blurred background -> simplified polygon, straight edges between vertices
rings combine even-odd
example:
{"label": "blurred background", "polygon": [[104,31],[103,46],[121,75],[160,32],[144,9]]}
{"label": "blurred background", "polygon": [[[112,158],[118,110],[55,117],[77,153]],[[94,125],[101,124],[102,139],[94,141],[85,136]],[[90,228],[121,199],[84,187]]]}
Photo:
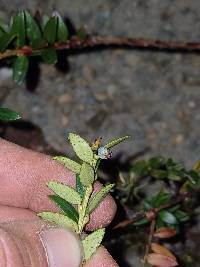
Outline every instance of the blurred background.
{"label": "blurred background", "polygon": [[[32,71],[26,84],[19,87],[13,83],[11,70],[7,68],[0,68],[0,98],[1,106],[11,108],[22,115],[23,121],[15,123],[0,124],[0,133],[2,137],[32,149],[52,154],[62,154],[69,153],[66,138],[68,132],[76,132],[87,139],[92,140],[101,135],[105,141],[112,137],[129,134],[134,137],[132,141],[122,144],[114,154],[120,164],[124,165],[128,159],[145,158],[159,154],[172,157],[189,168],[200,156],[200,74],[200,54],[189,53],[154,51],[130,49],[99,49],[90,51],[75,52],[67,56],[67,63],[60,69],[40,63],[40,69],[33,61]],[[75,27],[86,26],[90,34],[121,36],[154,40],[200,42],[200,1],[148,0],[86,0],[56,0],[35,1],[11,0],[0,0],[0,18],[6,22],[16,10],[29,9],[34,13],[38,8],[42,13],[51,14],[55,9]],[[127,261],[120,261],[126,266],[137,266],[137,256],[132,248],[123,254]],[[190,250],[192,245],[189,243]]]}

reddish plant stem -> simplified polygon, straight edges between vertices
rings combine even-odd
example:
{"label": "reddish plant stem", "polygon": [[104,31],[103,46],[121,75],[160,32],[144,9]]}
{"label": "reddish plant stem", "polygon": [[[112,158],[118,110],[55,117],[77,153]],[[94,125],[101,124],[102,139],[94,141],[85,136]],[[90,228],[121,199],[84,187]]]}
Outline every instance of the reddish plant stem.
{"label": "reddish plant stem", "polygon": [[[122,37],[106,36],[97,36],[89,37],[85,40],[81,40],[75,36],[65,43],[56,43],[52,46],[57,50],[80,50],[89,48],[106,47],[110,47],[133,48],[133,49],[140,48],[145,49],[166,50],[178,52],[200,52],[200,42],[177,42],[167,41],[153,40],[139,39]],[[27,55],[27,51],[24,51],[22,47],[22,49],[10,49],[0,53],[0,59],[16,56],[24,54]],[[30,47],[26,47],[26,49],[29,48],[28,55],[40,54],[44,49],[48,47],[48,45],[44,46],[39,49],[35,50]]]}
{"label": "reddish plant stem", "polygon": [[156,223],[156,220],[152,220],[150,226],[150,230],[148,240],[148,244],[147,242],[146,249],[144,259],[144,263],[146,263],[146,260],[150,250],[151,245],[154,232]]}
{"label": "reddish plant stem", "polygon": [[178,204],[184,201],[184,200],[192,195],[192,193],[188,192],[186,192],[186,193],[178,195],[178,197],[165,205],[162,206],[157,209],[153,209],[147,212],[141,211],[133,215],[132,218],[125,220],[119,223],[114,229],[121,228],[122,228],[130,224],[134,224],[133,223],[146,217],[148,218],[148,214],[151,212],[155,214],[155,216],[162,210],[170,208],[177,205]]}
{"label": "reddish plant stem", "polygon": [[198,42],[178,42],[166,41],[154,40],[138,39],[122,37],[104,36],[93,36],[95,37],[90,37],[85,40],[82,40],[82,41],[77,38],[72,38],[69,43],[61,44],[60,44],[56,47],[59,49],[80,49],[96,47],[101,46],[107,47],[111,46],[120,47],[139,48],[152,49],[164,50],[185,51],[192,52],[197,51],[195,52],[200,51],[200,43]]}

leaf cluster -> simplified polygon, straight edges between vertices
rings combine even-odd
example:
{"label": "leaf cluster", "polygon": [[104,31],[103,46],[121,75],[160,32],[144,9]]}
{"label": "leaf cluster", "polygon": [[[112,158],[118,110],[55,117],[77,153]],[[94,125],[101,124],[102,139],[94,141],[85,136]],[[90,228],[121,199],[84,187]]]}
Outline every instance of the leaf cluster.
{"label": "leaf cluster", "polygon": [[147,160],[139,160],[134,163],[131,168],[129,174],[129,178],[124,178],[121,173],[119,177],[117,186],[119,190],[119,195],[122,202],[126,205],[130,206],[134,203],[136,199],[140,201],[140,193],[145,191],[145,185],[140,185],[146,181],[150,178],[155,182],[160,182],[165,184],[165,186],[170,185],[172,189],[172,187],[178,188],[182,193],[189,191],[198,191],[200,188],[200,176],[199,163],[197,162],[194,167],[190,170],[186,170],[180,163],[176,163],[173,159],[159,156],[158,157],[154,157]]}
{"label": "leaf cluster", "polygon": [[[60,15],[56,12],[53,13],[51,17],[44,15],[43,16],[37,11],[36,16],[32,16],[27,10],[20,11],[11,18],[9,24],[0,23],[0,59],[5,58],[10,65],[11,63],[13,70],[13,79],[16,83],[20,85],[24,80],[26,76],[29,66],[29,56],[40,56],[45,63],[50,64],[55,64],[57,61],[57,54],[56,50],[59,44],[67,43],[70,37],[68,29],[64,21]],[[88,37],[83,28],[77,32],[77,37],[81,40]]]}
{"label": "leaf cluster", "polygon": [[[195,203],[194,199],[196,194],[200,188],[200,165],[199,161],[195,164],[191,170],[187,170],[180,164],[169,158],[159,157],[150,158],[149,160],[139,160],[133,164],[130,170],[129,177],[125,178],[121,173],[117,184],[118,192],[118,196],[126,210],[129,210],[133,208],[136,202],[140,205],[140,210],[138,216],[133,214],[133,220],[131,217],[118,225],[118,227],[123,227],[129,224],[131,224],[137,227],[142,226],[154,226],[153,233],[150,229],[151,234],[149,239],[152,242],[152,238],[163,239],[169,238],[174,236],[180,232],[181,223],[182,224],[189,221],[192,213],[191,205]],[[148,251],[143,260],[154,266],[169,267],[178,265],[177,261],[174,255],[162,245],[156,243],[150,243]],[[150,197],[146,197],[151,183],[157,183],[161,185],[161,188],[159,192],[151,192]]]}
{"label": "leaf cluster", "polygon": [[[60,208],[61,212],[56,212],[44,211],[39,213],[38,216],[53,223],[55,223],[63,227],[70,227],[81,237],[86,225],[88,224],[90,215],[98,206],[112,188],[113,188],[114,184],[109,184],[103,187],[97,192],[93,194],[93,189],[94,183],[97,179],[97,169],[102,156],[102,150],[105,149],[105,154],[102,158],[106,158],[107,153],[110,153],[110,148],[129,138],[129,136],[114,139],[107,143],[105,147],[101,146],[100,140],[98,139],[93,143],[89,143],[78,135],[74,133],[70,133],[68,138],[70,143],[72,146],[75,153],[79,159],[77,162],[65,157],[54,157],[54,159],[76,174],[75,188],[65,184],[54,181],[51,181],[47,183],[48,188],[55,194],[48,197]],[[105,232],[105,228],[101,228],[89,234],[82,240],[84,252],[84,261],[87,261],[92,255],[100,244],[103,238]]]}

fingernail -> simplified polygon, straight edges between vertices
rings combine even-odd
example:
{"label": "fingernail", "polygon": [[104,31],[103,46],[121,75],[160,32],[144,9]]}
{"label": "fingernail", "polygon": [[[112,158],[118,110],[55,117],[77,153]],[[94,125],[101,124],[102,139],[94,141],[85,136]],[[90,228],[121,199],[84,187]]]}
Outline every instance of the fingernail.
{"label": "fingernail", "polygon": [[50,229],[43,231],[45,232],[40,233],[41,240],[45,250],[49,266],[50,267],[79,267],[81,263],[81,248],[80,243],[76,235],[69,230],[65,229],[52,228]]}

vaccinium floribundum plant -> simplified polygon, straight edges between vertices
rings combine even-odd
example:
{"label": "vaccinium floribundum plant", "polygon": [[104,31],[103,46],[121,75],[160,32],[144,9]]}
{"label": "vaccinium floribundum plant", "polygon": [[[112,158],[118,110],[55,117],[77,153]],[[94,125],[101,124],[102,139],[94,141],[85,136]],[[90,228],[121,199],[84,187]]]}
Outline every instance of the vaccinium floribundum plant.
{"label": "vaccinium floribundum plant", "polygon": [[[197,198],[200,188],[200,162],[198,161],[191,170],[186,170],[182,165],[169,158],[159,156],[151,158],[148,160],[142,160],[136,161],[132,166],[128,178],[121,174],[117,184],[118,192],[118,197],[122,205],[128,213],[133,215],[128,216],[129,218],[121,222],[116,228],[122,228],[131,224],[133,226],[139,229],[148,227],[148,238],[147,238],[145,255],[142,261],[142,266],[148,266],[171,267],[179,265],[177,257],[166,247],[165,242],[171,239],[177,238],[181,232],[183,224],[188,222],[191,216],[194,211],[194,209],[198,202]],[[152,192],[149,187],[152,183],[156,183],[161,188],[156,192]],[[183,263],[183,257],[181,254],[181,263]],[[189,262],[186,262],[184,266],[188,266]],[[137,205],[137,210],[133,211]],[[147,196],[150,190],[150,195]]]}
{"label": "vaccinium floribundum plant", "polygon": [[109,184],[101,188],[96,194],[92,194],[95,181],[97,180],[97,170],[101,159],[109,159],[111,156],[111,148],[120,143],[128,139],[131,136],[126,136],[114,139],[109,142],[104,146],[101,146],[101,138],[97,138],[94,143],[89,143],[78,135],[74,133],[70,133],[68,138],[74,150],[80,161],[76,162],[66,157],[54,157],[54,159],[76,174],[76,188],[73,188],[67,185],[55,181],[51,181],[47,183],[48,188],[52,190],[56,195],[50,195],[49,198],[56,203],[61,210],[61,213],[46,211],[48,212],[40,212],[38,215],[42,218],[63,227],[68,227],[73,229],[80,237],[83,247],[84,255],[83,262],[89,260],[100,244],[103,238],[105,232],[105,228],[101,228],[83,237],[82,233],[85,229],[85,227],[89,221],[91,212],[94,211],[99,204],[113,187],[115,184]]}

